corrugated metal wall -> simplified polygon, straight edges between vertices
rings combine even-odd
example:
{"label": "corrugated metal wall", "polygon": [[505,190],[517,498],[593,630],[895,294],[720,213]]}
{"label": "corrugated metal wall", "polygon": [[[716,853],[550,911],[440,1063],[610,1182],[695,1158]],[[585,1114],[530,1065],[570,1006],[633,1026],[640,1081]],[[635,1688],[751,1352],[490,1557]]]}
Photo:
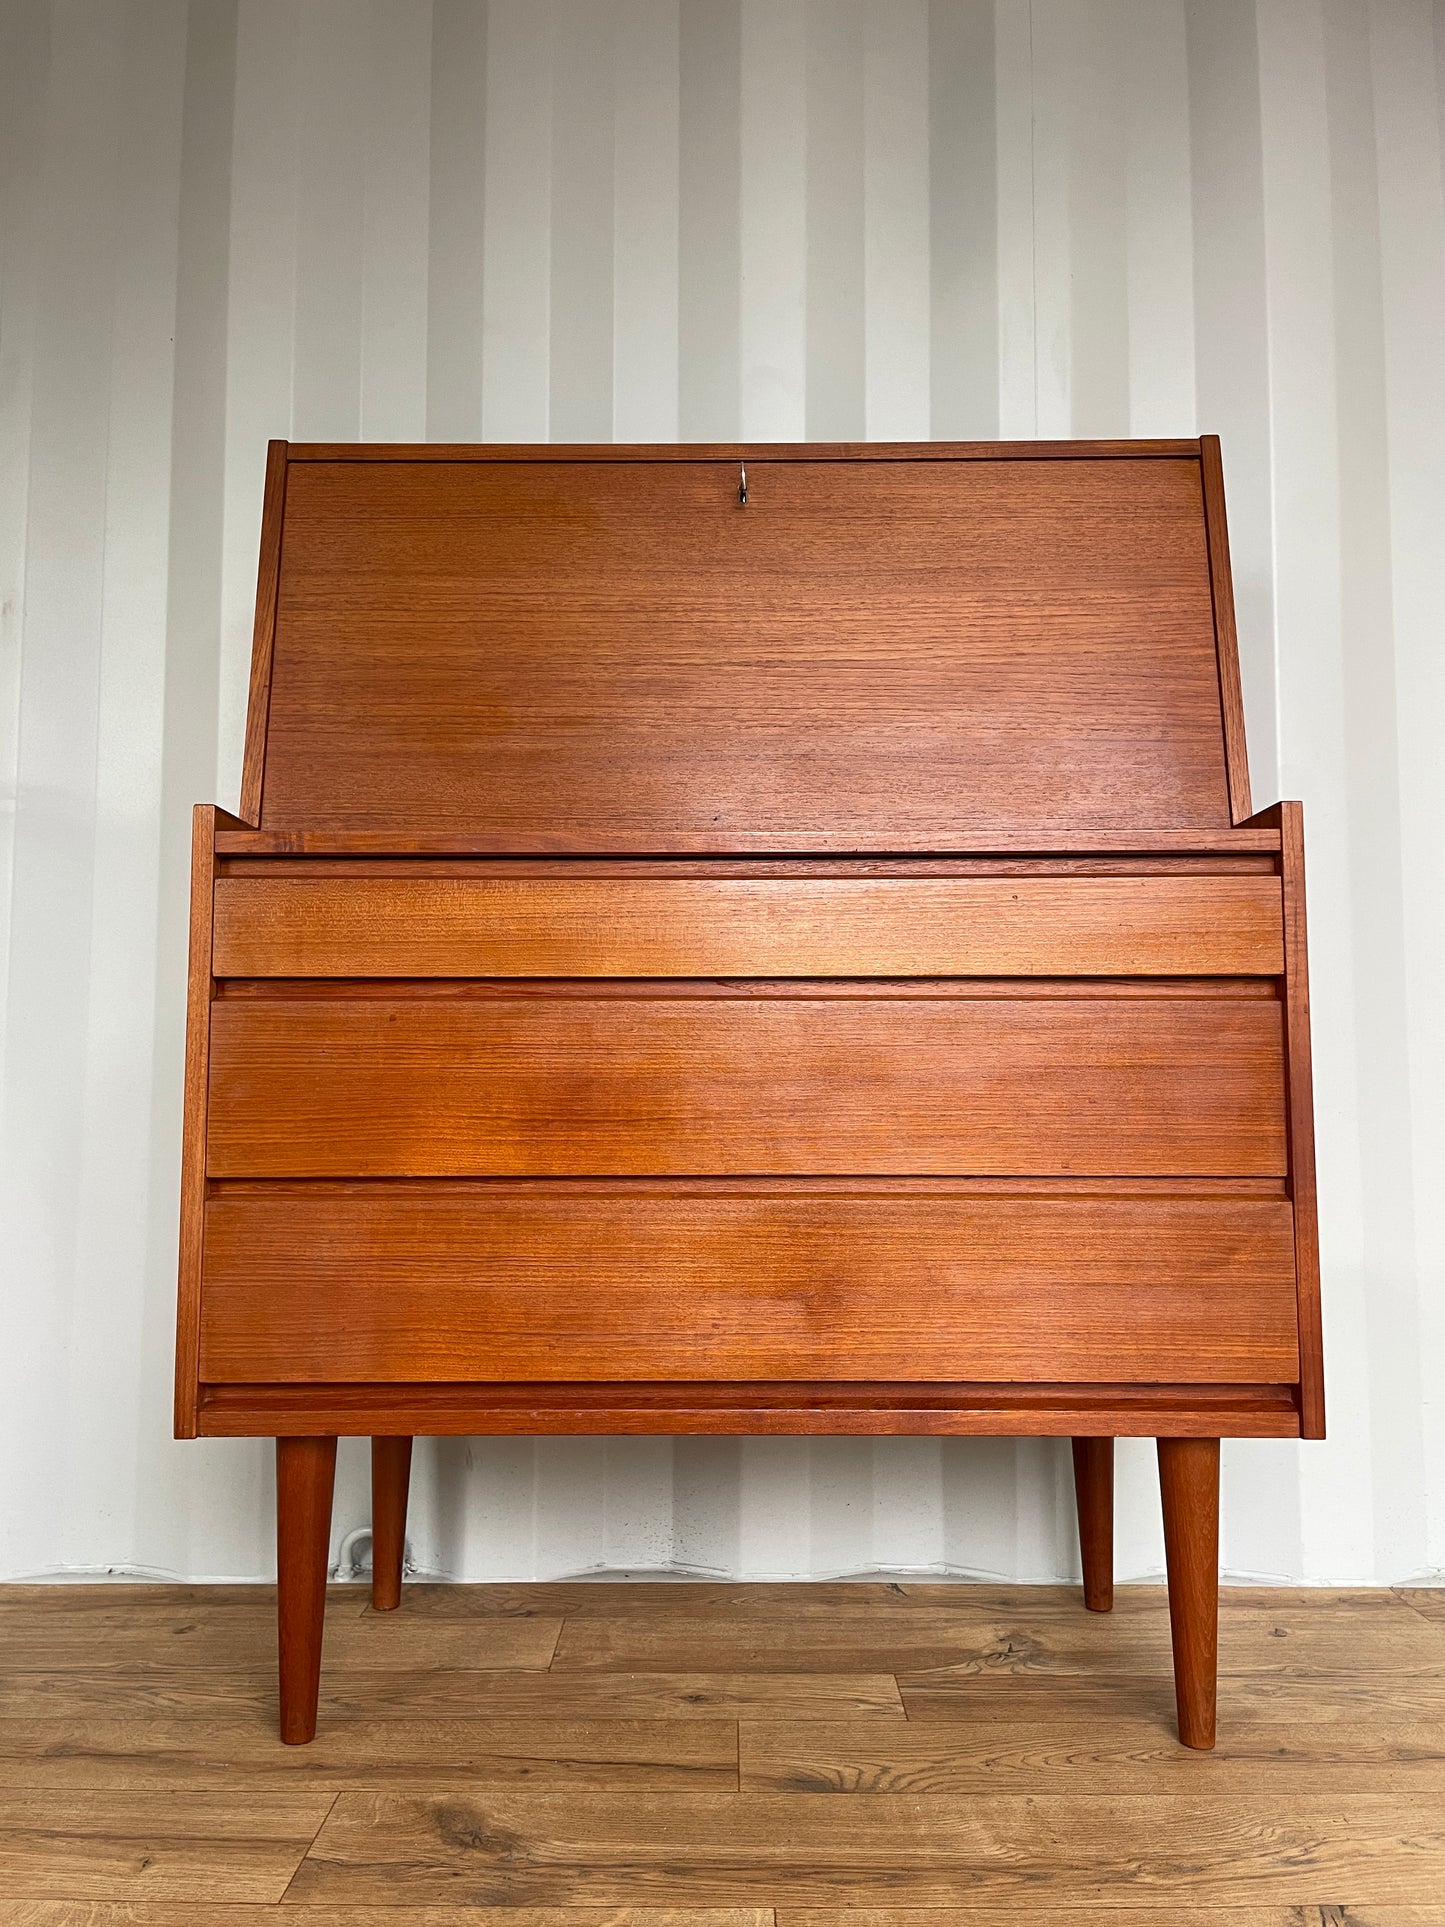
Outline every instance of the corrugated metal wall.
{"label": "corrugated metal wall", "polygon": [[[1441,175],[1445,9],[1418,0],[362,0],[12,0],[0,10],[0,596],[3,951],[3,1573],[122,1566],[212,1577],[269,1569],[269,1452],[259,1443],[171,1443],[169,1392],[189,803],[236,796],[265,439],[1005,437],[1221,432],[1226,448],[1256,798],[1303,794],[1308,813],[1331,1442],[1227,1447],[1224,1559],[1233,1572],[1369,1580],[1445,1567],[1445,1015],[1445,779],[1445,221]],[[1050,1578],[1074,1566],[1066,1454],[1039,1442],[444,1442],[419,1456],[414,1539],[424,1565],[472,1577],[675,1563],[751,1577],[910,1567]],[[1160,1566],[1151,1455],[1122,1448],[1120,1570]],[[364,1454],[345,1449],[337,1533],[365,1520]]]}

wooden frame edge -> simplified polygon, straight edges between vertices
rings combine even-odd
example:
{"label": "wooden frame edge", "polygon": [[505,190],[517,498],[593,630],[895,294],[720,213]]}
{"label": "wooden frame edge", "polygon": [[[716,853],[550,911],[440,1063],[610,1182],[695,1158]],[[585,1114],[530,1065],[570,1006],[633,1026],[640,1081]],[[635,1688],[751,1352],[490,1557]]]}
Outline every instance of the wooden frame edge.
{"label": "wooden frame edge", "polygon": [[1220,443],[1218,435],[1203,435],[1199,441],[1204,517],[1213,612],[1231,821],[1243,828],[1252,815],[1245,726]]}
{"label": "wooden frame edge", "polygon": [[260,824],[274,646],[289,445],[285,440],[271,440],[268,445],[258,565],[258,580],[239,810],[242,820],[253,826]]}
{"label": "wooden frame edge", "polygon": [[211,1004],[216,987],[212,973],[212,936],[215,863],[214,840],[218,811],[213,805],[196,805],[193,812],[188,976],[183,1115],[175,1385],[175,1437],[198,1436],[200,1398],[199,1375],[201,1291],[204,1243],[209,1037]]}
{"label": "wooden frame edge", "polygon": [[1293,1202],[1299,1336],[1301,1437],[1324,1439],[1326,1430],[1307,947],[1303,807],[1299,801],[1283,801],[1255,814],[1250,827],[1276,827],[1280,830],[1285,962],[1284,1006],[1287,1092],[1288,1187]]}
{"label": "wooden frame edge", "polygon": [[1143,438],[1006,442],[915,442],[789,443],[763,442],[631,444],[489,443],[290,443],[290,461],[319,462],[360,461],[444,462],[492,461],[595,462],[659,461],[687,462],[780,461],[936,460],[941,461],[1127,459],[1198,459],[1198,441]]}
{"label": "wooden frame edge", "polygon": [[1049,1386],[802,1383],[789,1387],[745,1383],[663,1386],[524,1384],[297,1384],[203,1384],[199,1428],[202,1436],[334,1435],[363,1436],[548,1436],[708,1435],[1298,1437],[1301,1425],[1293,1385],[1103,1385]]}

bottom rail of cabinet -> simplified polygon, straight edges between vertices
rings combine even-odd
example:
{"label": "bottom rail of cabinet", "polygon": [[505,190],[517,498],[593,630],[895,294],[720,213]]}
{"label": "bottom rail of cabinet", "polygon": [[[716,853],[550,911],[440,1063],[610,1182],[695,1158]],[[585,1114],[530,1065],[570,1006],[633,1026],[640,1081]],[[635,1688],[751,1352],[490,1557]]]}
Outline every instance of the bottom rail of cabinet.
{"label": "bottom rail of cabinet", "polygon": [[1295,1385],[893,1383],[799,1382],[724,1383],[342,1383],[201,1385],[195,1434],[203,1436],[659,1434],[1252,1437],[1300,1437],[1298,1389]]}

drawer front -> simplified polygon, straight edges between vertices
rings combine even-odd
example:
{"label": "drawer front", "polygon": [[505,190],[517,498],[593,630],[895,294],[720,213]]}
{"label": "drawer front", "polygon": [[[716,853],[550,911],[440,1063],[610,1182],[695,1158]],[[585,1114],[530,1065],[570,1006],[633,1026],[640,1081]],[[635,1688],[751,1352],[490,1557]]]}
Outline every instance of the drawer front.
{"label": "drawer front", "polygon": [[213,970],[217,977],[622,977],[1271,976],[1283,970],[1281,889],[1277,876],[1246,875],[779,880],[775,879],[220,877],[215,884]]}
{"label": "drawer front", "polygon": [[1130,994],[877,996],[796,991],[745,996],[551,994],[221,998],[212,1013],[208,1172],[214,1178],[679,1175],[1281,1176],[1285,1170],[1281,1007],[1261,986],[1242,984],[1236,994]]}
{"label": "drawer front", "polygon": [[1291,1209],[1281,1197],[1096,1194],[1049,1197],[918,1189],[707,1190],[506,1185],[234,1187],[207,1202],[200,1377],[230,1383],[775,1379],[1227,1383],[1287,1383],[1298,1376]]}

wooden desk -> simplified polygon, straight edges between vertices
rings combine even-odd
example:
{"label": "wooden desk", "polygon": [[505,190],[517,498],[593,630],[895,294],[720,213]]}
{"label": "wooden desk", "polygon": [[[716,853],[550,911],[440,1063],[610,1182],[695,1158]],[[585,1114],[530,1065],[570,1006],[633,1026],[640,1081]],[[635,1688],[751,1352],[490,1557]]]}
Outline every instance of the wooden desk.
{"label": "wooden desk", "polygon": [[740,448],[271,447],[241,812],[196,811],[177,1383],[177,1434],[277,1437],[282,1738],[314,1735],[335,1437],[373,1437],[376,1600],[398,1602],[411,1437],[447,1433],[978,1433],[1072,1437],[1088,1605],[1110,1603],[1113,1437],[1158,1437],[1182,1740],[1213,1744],[1219,1438],[1323,1436],[1300,806],[1251,814],[1217,442]]}

